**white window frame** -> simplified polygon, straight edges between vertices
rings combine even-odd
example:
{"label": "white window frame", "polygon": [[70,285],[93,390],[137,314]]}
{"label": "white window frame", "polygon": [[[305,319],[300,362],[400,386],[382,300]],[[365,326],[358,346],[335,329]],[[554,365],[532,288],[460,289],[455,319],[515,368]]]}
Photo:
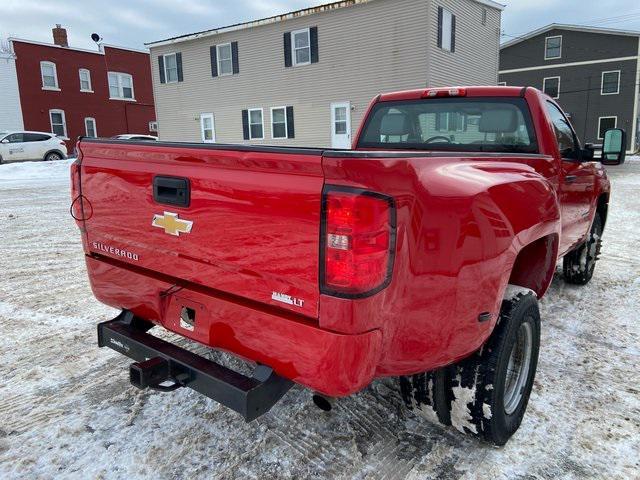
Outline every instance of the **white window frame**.
{"label": "white window frame", "polygon": [[[270,112],[271,110],[271,139],[287,139],[289,135],[288,127],[287,108],[286,106],[280,106],[278,107],[271,107]],[[274,134],[274,110],[283,110],[284,112],[285,136],[281,137],[276,137]]]}
{"label": "white window frame", "polygon": [[94,137],[98,137],[97,130],[97,126],[96,121],[94,117],[85,117],[84,119],[85,133],[87,137],[90,137],[87,126],[87,121],[91,121],[93,125],[94,135]]}
{"label": "white window frame", "polygon": [[452,52],[453,42],[453,20],[454,14],[449,10],[445,8],[442,8],[442,42],[441,49],[448,52]]}
{"label": "white window frame", "polygon": [[[80,88],[80,92],[89,93],[94,93],[93,88],[92,90],[91,74],[89,69],[83,68],[79,69]],[[89,85],[89,89],[83,89],[82,86],[83,79],[82,77],[83,73],[87,73],[87,80]]]}
{"label": "white window frame", "polygon": [[[216,143],[215,122],[213,113],[202,113],[200,116],[201,139],[203,143]],[[205,137],[204,119],[209,118],[211,121],[212,140],[206,140]]]}
{"label": "white window frame", "polygon": [[51,133],[55,136],[57,136],[54,131],[53,127],[52,114],[57,113],[61,114],[63,127],[64,135],[63,137],[59,137],[68,140],[69,138],[67,133],[67,129],[66,118],[64,110],[58,109],[50,109],[49,112],[50,125],[51,129]]}
{"label": "white window frame", "polygon": [[[177,57],[177,53],[176,52],[172,52],[172,53],[165,54],[161,57],[163,57],[163,67],[164,71],[165,81],[166,84],[177,83],[179,82],[178,71]],[[175,61],[176,67],[175,66],[176,74],[176,79],[170,81],[169,79],[166,59],[171,56],[175,57]]]}
{"label": "white window frame", "polygon": [[[135,102],[135,92],[134,88],[133,75],[123,72],[109,71],[107,73],[107,83],[109,90],[109,100],[131,101]],[[131,80],[131,84],[132,98],[125,98],[123,94],[122,77],[129,77]],[[111,96],[111,87],[109,83],[109,75],[116,75],[117,79],[117,84],[119,95],[119,97],[115,97]]]}
{"label": "white window frame", "polygon": [[[263,108],[254,108],[252,109],[248,109],[248,119],[249,135],[249,139],[252,140],[264,140],[265,136],[264,121],[264,115]],[[259,125],[256,123],[252,123],[251,120],[251,112],[255,112],[256,111],[260,111],[261,115],[262,135],[261,137],[253,137],[252,135],[252,131],[251,126],[254,125]]]}
{"label": "white window frame", "polygon": [[[224,76],[233,75],[233,50],[231,42],[222,44],[216,46],[216,58],[217,64],[218,76]],[[230,62],[231,68],[228,73],[222,73],[221,65],[222,61],[220,52],[222,47],[226,47],[227,45],[229,48],[230,56],[227,60]]]}
{"label": "white window frame", "polygon": [[611,119],[611,118],[615,119],[614,125],[613,128],[617,128],[618,117],[616,116],[604,116],[598,118],[598,131],[597,135],[598,135],[597,139],[599,140],[603,140],[605,138],[600,136],[601,128],[601,121],[604,119]]}
{"label": "white window frame", "polygon": [[551,98],[555,99],[559,99],[560,97],[561,89],[560,91],[561,81],[561,77],[559,76],[555,76],[551,77],[547,77],[543,78],[543,88],[542,92],[546,94],[546,86],[547,80],[553,80],[557,79],[558,81],[558,87],[557,96]]}
{"label": "white window frame", "polygon": [[[620,92],[621,70],[616,70],[612,71],[604,71],[602,72],[601,81],[601,95],[616,95],[620,94]],[[610,74],[612,73],[617,73],[618,75],[617,90],[614,92],[605,93],[604,90],[604,78],[606,74]]]}
{"label": "white window frame", "polygon": [[[560,59],[562,58],[563,42],[563,36],[561,35],[554,35],[556,36],[551,36],[545,37],[544,52],[544,60],[555,60]],[[549,57],[547,56],[548,46],[548,41],[551,39],[557,39],[555,38],[560,38],[560,44],[559,48],[560,50],[560,54],[556,57]]]}
{"label": "white window frame", "polygon": [[[40,66],[41,80],[42,90],[47,90],[60,91],[57,74],[57,68],[55,62],[45,61],[41,61]],[[55,85],[54,87],[49,86],[45,86],[43,67],[46,66],[52,66],[54,75]]]}
{"label": "white window frame", "polygon": [[507,82],[505,81],[499,81],[497,85],[500,86],[507,86]]}
{"label": "white window frame", "polygon": [[[304,28],[306,29],[301,29],[291,32],[291,46],[292,66],[303,66],[311,64],[311,43],[310,28]],[[306,47],[296,48],[295,43],[295,34],[306,33],[308,41],[308,46]],[[302,50],[307,48],[309,51],[309,60],[306,62],[297,62],[296,50]]]}

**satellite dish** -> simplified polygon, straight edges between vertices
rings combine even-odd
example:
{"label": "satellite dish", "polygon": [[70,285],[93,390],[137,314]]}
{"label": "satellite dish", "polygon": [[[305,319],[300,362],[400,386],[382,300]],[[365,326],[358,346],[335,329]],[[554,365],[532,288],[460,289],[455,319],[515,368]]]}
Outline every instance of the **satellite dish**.
{"label": "satellite dish", "polygon": [[93,33],[91,34],[91,38],[94,42],[98,43],[101,39],[101,38],[97,33]]}

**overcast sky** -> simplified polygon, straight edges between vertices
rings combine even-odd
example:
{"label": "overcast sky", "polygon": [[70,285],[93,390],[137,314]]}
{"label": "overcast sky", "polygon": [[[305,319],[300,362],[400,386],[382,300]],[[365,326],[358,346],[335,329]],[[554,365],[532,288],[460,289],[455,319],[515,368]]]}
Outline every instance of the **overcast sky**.
{"label": "overcast sky", "polygon": [[[144,43],[169,37],[260,18],[324,3],[330,1],[289,0],[83,0],[1,0],[0,15],[0,38],[12,36],[51,43],[51,29],[56,23],[60,23],[67,28],[71,47],[95,48],[90,38],[91,32],[98,32],[106,43],[137,48],[143,47]],[[640,30],[640,5],[637,0],[503,0],[508,5],[503,14],[503,41],[552,22],[590,24],[604,27]]]}

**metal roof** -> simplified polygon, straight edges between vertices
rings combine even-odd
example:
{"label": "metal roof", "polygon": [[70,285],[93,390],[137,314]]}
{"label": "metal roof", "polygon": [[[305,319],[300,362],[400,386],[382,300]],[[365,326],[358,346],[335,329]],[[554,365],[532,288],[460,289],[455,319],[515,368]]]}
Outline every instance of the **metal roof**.
{"label": "metal roof", "polygon": [[553,23],[513,39],[501,44],[500,48],[503,49],[529,39],[546,32],[553,30],[564,30],[579,31],[593,33],[627,36],[640,36],[640,31],[621,30],[617,29],[577,25]]}
{"label": "metal roof", "polygon": [[[259,26],[266,25],[304,16],[312,15],[318,13],[340,9],[360,4],[367,3],[374,0],[342,0],[295,11],[261,19],[231,25],[202,31],[169,38],[152,42],[145,43],[146,46],[156,47],[176,43],[217,35],[224,33],[252,28]],[[490,7],[504,11],[505,6],[492,0],[470,0]]]}

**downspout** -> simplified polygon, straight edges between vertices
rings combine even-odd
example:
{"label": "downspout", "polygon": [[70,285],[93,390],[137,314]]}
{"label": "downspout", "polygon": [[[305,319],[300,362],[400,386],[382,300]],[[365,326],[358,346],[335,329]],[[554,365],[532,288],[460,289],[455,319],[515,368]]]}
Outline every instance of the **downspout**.
{"label": "downspout", "polygon": [[635,153],[638,148],[637,140],[639,127],[638,111],[640,98],[639,99],[640,83],[640,35],[638,38],[638,54],[636,62],[636,76],[634,86],[634,106],[632,122],[631,121],[632,129],[631,153]]}

